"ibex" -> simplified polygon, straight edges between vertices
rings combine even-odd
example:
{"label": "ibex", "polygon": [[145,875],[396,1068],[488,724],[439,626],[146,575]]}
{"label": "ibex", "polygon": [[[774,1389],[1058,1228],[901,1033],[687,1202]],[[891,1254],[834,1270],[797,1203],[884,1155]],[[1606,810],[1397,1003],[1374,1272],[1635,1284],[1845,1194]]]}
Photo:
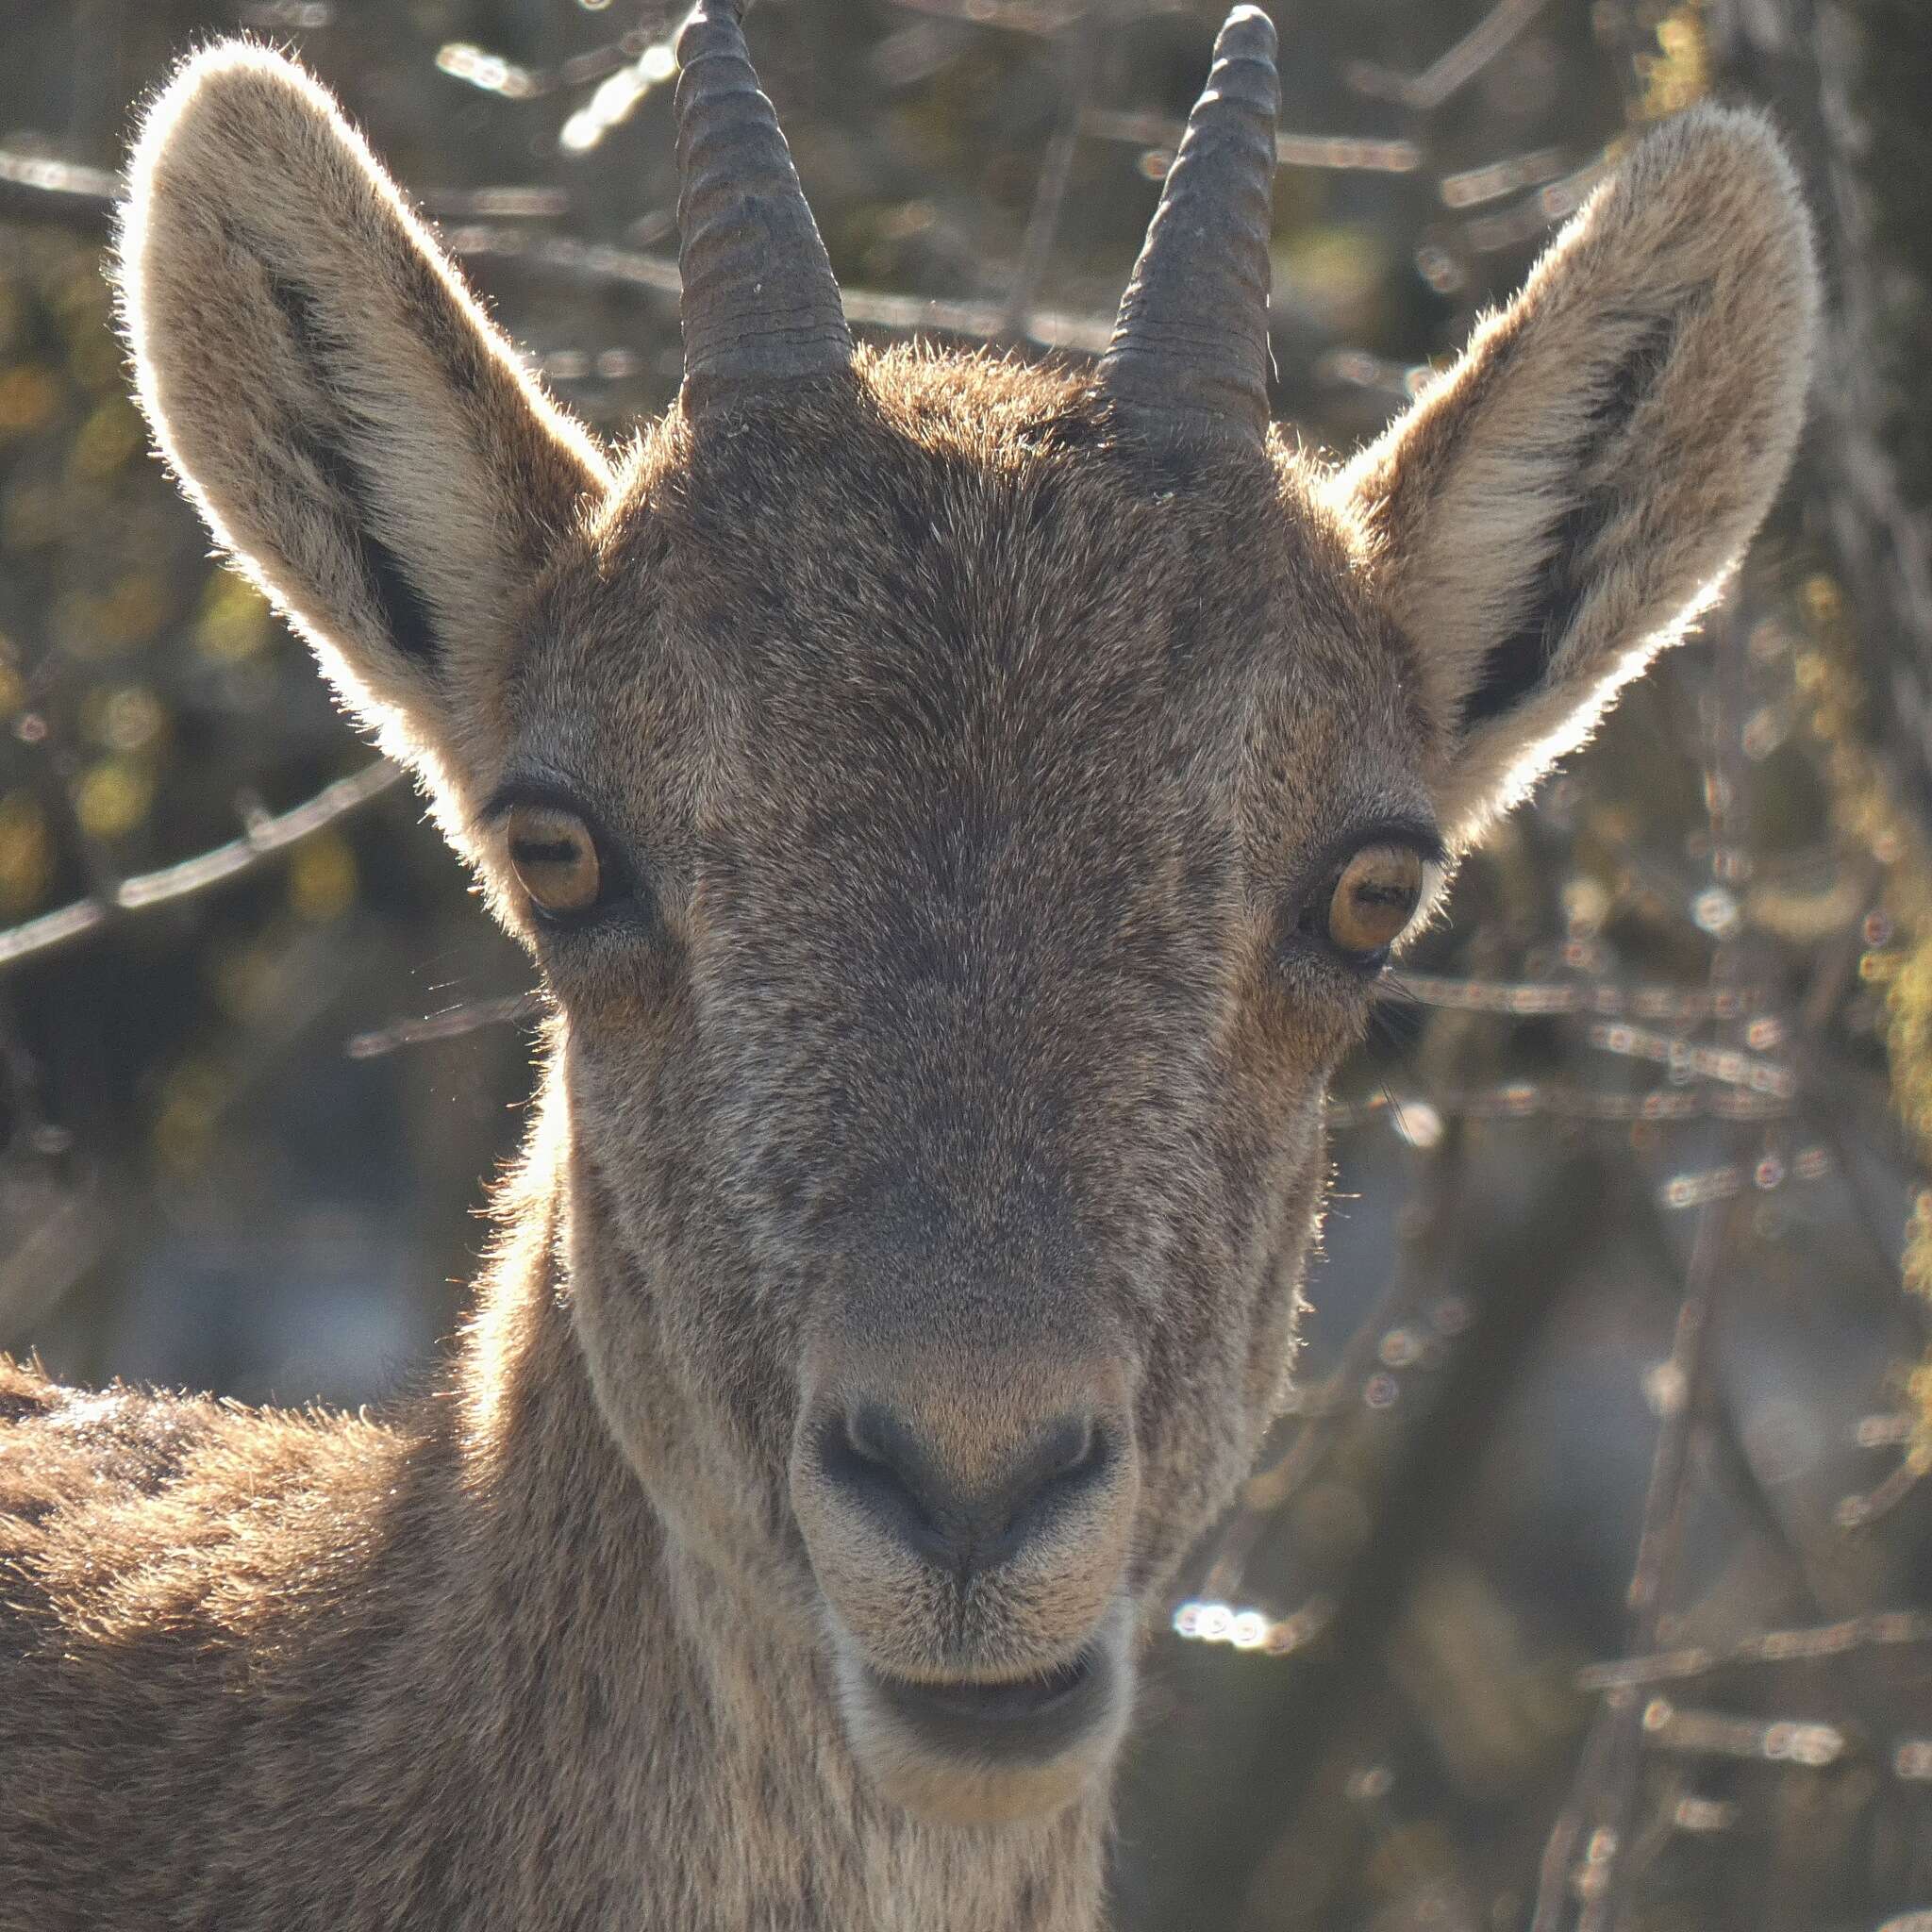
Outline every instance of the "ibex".
{"label": "ibex", "polygon": [[1282,1397],[1324,1172],[1324,1086],[1458,856],[1713,597],[1776,490],[1799,428],[1816,294],[1806,216],[1776,141],[1751,113],[1700,108],[1647,136],[1406,417],[1345,465],[1306,455],[1267,420],[1269,209],[1278,92],[1271,24],[1249,6],[1227,21],[1103,359],[1086,375],[978,355],[858,347],[730,0],[706,0],[683,32],[677,107],[685,375],[675,408],[613,454],[542,393],[323,89],[283,58],[234,43],[192,58],[152,107],[135,155],[118,274],[142,399],[162,450],[220,543],[310,641],[346,704],[408,767],[554,1000],[540,1107],[474,1314],[434,1394],[376,1416],[296,1415],[0,1375],[0,1925],[7,1927],[478,1927],[1094,1932],[1104,1920],[1108,1786],[1132,1706],[1136,1656],[1183,1554],[1230,1499]]}

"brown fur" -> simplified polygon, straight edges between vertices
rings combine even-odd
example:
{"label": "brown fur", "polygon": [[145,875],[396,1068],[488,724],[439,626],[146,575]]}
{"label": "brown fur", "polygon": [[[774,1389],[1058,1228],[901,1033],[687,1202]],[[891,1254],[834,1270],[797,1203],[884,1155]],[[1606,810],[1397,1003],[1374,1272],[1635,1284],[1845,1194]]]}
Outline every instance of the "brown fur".
{"label": "brown fur", "polygon": [[[1367,1019],[1373,986],[1300,930],[1348,853],[1393,824],[1455,853],[1709,595],[1763,512],[1796,433],[1813,295],[1805,224],[1774,142],[1748,116],[1700,112],[1648,142],[1419,409],[1344,472],[1291,452],[1178,454],[1141,443],[1075,382],[1007,363],[900,350],[698,421],[672,412],[616,468],[528,382],[324,94],[284,61],[225,47],[188,66],[148,119],[125,239],[123,291],[145,403],[164,450],[221,539],[312,641],[348,703],[411,763],[500,917],[531,945],[558,1004],[539,1124],[446,1391],[378,1421],[279,1416],[124,1391],[75,1396],[11,1370],[0,1403],[0,1927],[399,1925],[1094,1929],[1109,1776],[1130,1700],[1132,1648],[1183,1551],[1231,1495],[1281,1397],[1321,1184],[1325,1079]],[[961,1491],[986,1488],[1046,1420],[1091,1415],[1110,1447],[1095,1476],[1003,1564],[955,1574],[882,1532],[828,1476],[821,1424],[883,1391]],[[1016,1681],[1096,1654],[1113,1664],[1104,1707],[1065,1751],[1025,1768],[940,1748],[898,1722],[876,1687]],[[602,927],[555,934],[530,914],[486,806],[508,779],[563,792],[647,888]]]}

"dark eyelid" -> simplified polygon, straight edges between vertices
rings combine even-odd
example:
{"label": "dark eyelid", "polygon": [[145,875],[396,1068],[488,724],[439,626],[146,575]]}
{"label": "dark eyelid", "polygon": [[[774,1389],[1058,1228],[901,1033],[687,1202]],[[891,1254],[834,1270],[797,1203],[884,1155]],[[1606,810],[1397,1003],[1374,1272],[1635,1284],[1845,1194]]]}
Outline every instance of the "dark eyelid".
{"label": "dark eyelid", "polygon": [[1288,895],[1290,903],[1300,908],[1313,894],[1330,885],[1342,867],[1355,854],[1382,845],[1400,845],[1415,850],[1425,861],[1440,866],[1447,864],[1447,847],[1434,824],[1420,818],[1398,818],[1367,822],[1354,826],[1329,840],[1309,862]]}
{"label": "dark eyelid", "polygon": [[580,792],[567,782],[546,774],[534,773],[512,775],[503,780],[474,817],[474,827],[478,830],[495,827],[518,806],[552,808],[580,818],[602,843],[602,827],[596,815],[585,802]]}
{"label": "dark eyelid", "polygon": [[1351,836],[1345,848],[1348,854],[1384,844],[1405,845],[1416,850],[1424,860],[1440,865],[1446,861],[1447,847],[1434,824],[1420,819],[1390,821],[1372,824]]}

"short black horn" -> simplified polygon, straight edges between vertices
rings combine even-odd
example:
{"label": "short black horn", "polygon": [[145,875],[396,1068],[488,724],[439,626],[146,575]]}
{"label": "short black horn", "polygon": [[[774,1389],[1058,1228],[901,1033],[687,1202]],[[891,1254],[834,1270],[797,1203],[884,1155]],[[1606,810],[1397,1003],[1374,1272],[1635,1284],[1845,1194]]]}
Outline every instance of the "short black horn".
{"label": "short black horn", "polygon": [[1267,398],[1270,204],[1275,163],[1279,91],[1274,27],[1265,11],[1245,4],[1230,13],[1218,37],[1208,82],[1190,117],[1098,374],[1099,389],[1141,427],[1167,440],[1262,445],[1269,420]]}
{"label": "short black horn", "polygon": [[740,23],[741,0],[702,0],[681,32],[676,49],[681,70],[675,96],[686,407],[700,411],[724,397],[777,382],[835,373],[850,366],[853,346],[836,281],[771,103],[758,88]]}

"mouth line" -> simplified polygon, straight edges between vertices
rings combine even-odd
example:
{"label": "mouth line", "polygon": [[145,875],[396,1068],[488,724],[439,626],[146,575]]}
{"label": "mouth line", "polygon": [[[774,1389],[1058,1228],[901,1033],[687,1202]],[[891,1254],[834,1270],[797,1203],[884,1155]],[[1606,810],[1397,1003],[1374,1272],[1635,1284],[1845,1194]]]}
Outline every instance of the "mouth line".
{"label": "mouth line", "polygon": [[1118,1702],[1121,1665],[1105,1641],[1094,1641],[1065,1663],[1024,1678],[994,1681],[957,1679],[916,1681],[863,1667],[862,1674],[870,1701],[922,1755],[979,1764],[987,1769],[1043,1765],[1091,1739]]}
{"label": "mouth line", "polygon": [[1042,1674],[1018,1679],[991,1681],[961,1679],[921,1681],[873,1673],[879,1689],[897,1706],[922,1706],[953,1717],[996,1724],[1039,1718],[1076,1694],[1097,1669],[1097,1647],[1090,1645],[1067,1662]]}

